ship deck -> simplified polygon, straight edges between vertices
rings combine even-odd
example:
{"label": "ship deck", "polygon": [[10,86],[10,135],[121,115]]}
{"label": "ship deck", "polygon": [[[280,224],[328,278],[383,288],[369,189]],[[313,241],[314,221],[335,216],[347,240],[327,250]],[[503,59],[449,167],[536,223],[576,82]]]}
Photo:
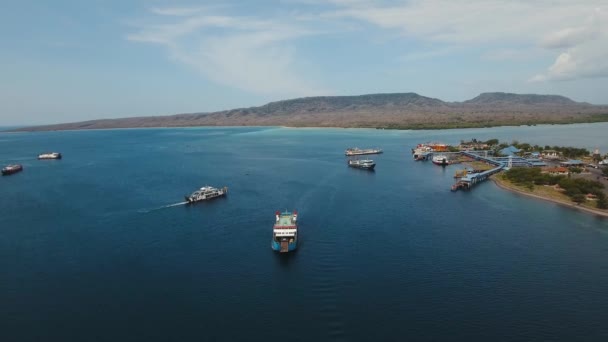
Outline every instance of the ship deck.
{"label": "ship deck", "polygon": [[280,216],[279,221],[275,223],[275,227],[294,227],[296,224],[291,220],[292,216]]}

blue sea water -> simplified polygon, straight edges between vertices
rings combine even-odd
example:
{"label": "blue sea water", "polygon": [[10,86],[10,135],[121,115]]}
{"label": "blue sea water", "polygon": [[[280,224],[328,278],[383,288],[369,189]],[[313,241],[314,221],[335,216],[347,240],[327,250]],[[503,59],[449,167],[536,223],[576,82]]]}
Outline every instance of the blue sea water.
{"label": "blue sea water", "polygon": [[[607,124],[588,124],[435,131],[398,131],[343,129],[235,128],[154,129],[28,133],[0,133],[0,164],[22,163],[24,172],[0,179],[0,341],[363,341],[530,341],[606,341],[608,337],[608,220],[504,191],[487,181],[470,192],[449,192],[457,165],[444,168],[412,160],[410,150],[416,143],[435,140],[453,143],[471,138],[527,141],[544,145],[572,145],[608,151]],[[291,255],[278,255],[269,248],[275,210],[298,209],[300,225],[299,249]],[[376,172],[347,168],[343,150],[352,146],[384,148],[385,154],[375,156]],[[230,187],[228,197],[192,206],[175,205],[188,193],[205,184]],[[63,161],[39,161],[34,157],[44,151],[62,151]]]}

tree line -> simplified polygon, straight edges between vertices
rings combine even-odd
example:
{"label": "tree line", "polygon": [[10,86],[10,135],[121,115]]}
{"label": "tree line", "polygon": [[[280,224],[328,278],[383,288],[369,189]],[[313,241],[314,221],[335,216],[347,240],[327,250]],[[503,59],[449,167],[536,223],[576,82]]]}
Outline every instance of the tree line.
{"label": "tree line", "polygon": [[503,177],[517,185],[524,186],[533,191],[535,185],[559,185],[560,188],[564,189],[564,193],[573,201],[580,204],[587,201],[587,194],[594,194],[597,198],[597,207],[601,209],[608,209],[608,198],[603,191],[604,185],[596,181],[578,178],[575,179],[568,177],[557,175],[543,174],[539,168],[513,168],[504,173]]}

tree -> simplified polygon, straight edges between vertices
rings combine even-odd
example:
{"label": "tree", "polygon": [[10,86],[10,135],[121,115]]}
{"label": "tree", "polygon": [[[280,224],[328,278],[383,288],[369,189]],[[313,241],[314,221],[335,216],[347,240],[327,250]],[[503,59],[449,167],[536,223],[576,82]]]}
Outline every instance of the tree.
{"label": "tree", "polygon": [[607,195],[602,195],[604,196],[598,196],[597,207],[597,208],[602,209],[608,209],[608,200],[606,196]]}
{"label": "tree", "polygon": [[490,146],[497,145],[499,144],[499,140],[494,138],[495,139],[490,139],[484,142],[486,143],[486,144]]}
{"label": "tree", "polygon": [[580,204],[586,202],[586,195],[581,193],[579,193],[572,196],[572,199],[575,203]]}

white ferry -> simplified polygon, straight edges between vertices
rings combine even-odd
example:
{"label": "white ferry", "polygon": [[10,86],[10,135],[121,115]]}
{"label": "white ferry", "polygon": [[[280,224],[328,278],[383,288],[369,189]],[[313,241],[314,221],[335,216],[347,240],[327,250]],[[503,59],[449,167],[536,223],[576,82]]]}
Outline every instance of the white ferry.
{"label": "white ferry", "polygon": [[208,200],[226,195],[228,191],[228,187],[224,187],[220,189],[209,186],[204,186],[190,195],[184,197],[188,203],[192,203],[202,201]]}
{"label": "white ferry", "polygon": [[61,153],[55,152],[51,152],[49,153],[45,153],[38,155],[38,159],[61,159],[62,157]]}

